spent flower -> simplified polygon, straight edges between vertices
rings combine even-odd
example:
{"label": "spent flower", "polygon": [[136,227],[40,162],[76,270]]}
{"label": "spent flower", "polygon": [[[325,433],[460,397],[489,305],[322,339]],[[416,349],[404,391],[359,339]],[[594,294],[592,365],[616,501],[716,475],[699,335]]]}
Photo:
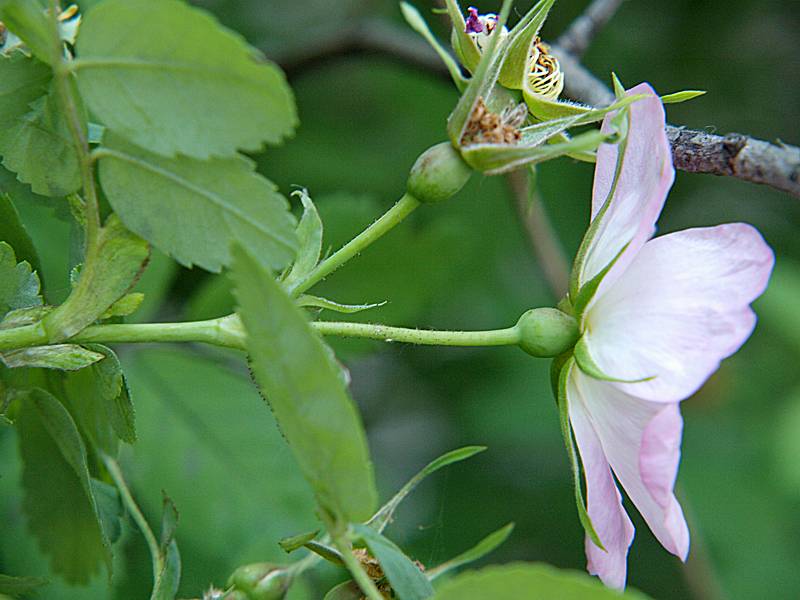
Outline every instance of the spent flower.
{"label": "spent flower", "polygon": [[[699,389],[725,358],[736,352],[753,331],[757,319],[749,305],[765,290],[774,262],[773,253],[753,226],[737,223],[685,230],[653,238],[656,222],[675,177],[662,104],[649,85],[641,84],[627,93],[649,95],[628,107],[628,136],[618,145],[603,144],[598,151],[592,202],[592,222],[576,258],[568,301],[580,328],[580,338],[573,351],[554,364],[558,377],[558,397],[567,444],[576,469],[573,436],[582,462],[587,495],[584,507],[578,479],[576,490],[582,520],[587,530],[586,549],[589,570],[610,586],[620,588],[625,584],[627,555],[635,530],[622,504],[619,482],[662,546],[685,561],[689,548],[689,534],[684,514],[673,492],[679,463],[682,425],[679,403]],[[616,117],[606,116],[604,128]]]}

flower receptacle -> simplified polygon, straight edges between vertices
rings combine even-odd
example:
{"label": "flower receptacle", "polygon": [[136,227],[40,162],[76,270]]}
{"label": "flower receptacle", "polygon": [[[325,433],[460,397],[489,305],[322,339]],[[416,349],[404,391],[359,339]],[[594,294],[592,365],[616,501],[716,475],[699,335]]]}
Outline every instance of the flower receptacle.
{"label": "flower receptacle", "polygon": [[555,308],[540,308],[530,310],[523,314],[516,326],[520,335],[519,347],[532,356],[544,358],[557,357],[573,347],[579,337],[579,329],[577,321],[569,315]]}
{"label": "flower receptacle", "polygon": [[463,188],[471,176],[473,171],[464,161],[458,151],[448,142],[443,142],[426,150],[417,160],[411,170],[407,184],[407,190],[409,194],[421,202],[426,203],[440,202],[451,197]]}
{"label": "flower receptacle", "polygon": [[248,600],[282,600],[286,595],[291,583],[292,576],[285,566],[269,563],[255,563],[240,567],[233,572],[228,581],[228,585],[234,588],[236,592],[243,593]]}

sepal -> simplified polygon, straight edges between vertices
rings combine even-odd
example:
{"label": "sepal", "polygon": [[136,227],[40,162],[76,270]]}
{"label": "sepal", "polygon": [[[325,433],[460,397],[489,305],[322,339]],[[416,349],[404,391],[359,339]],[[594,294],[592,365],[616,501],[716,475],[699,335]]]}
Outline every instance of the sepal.
{"label": "sepal", "polygon": [[500,84],[511,89],[523,89],[526,80],[530,77],[535,61],[541,55],[537,45],[539,31],[544,23],[555,0],[540,0],[520,21],[510,32],[504,62],[499,75]]}

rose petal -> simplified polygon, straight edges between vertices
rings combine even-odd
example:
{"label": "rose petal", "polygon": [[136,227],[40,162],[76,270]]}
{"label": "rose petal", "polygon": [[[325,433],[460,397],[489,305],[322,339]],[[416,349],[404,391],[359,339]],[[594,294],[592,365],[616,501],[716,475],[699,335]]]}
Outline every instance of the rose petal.
{"label": "rose petal", "polygon": [[688,528],[681,508],[673,492],[679,462],[682,421],[677,403],[669,404],[649,402],[626,394],[607,382],[596,381],[576,368],[572,375],[573,395],[579,399],[600,443],[602,450],[616,477],[659,541],[669,551],[685,561],[689,545]]}
{"label": "rose petal", "polygon": [[[674,179],[671,150],[665,131],[665,113],[658,95],[648,84],[643,83],[628,91],[628,95],[647,94],[652,96],[634,102],[630,107],[630,125],[619,178],[608,208],[602,218],[598,232],[590,244],[579,273],[579,284],[583,285],[603,270],[628,243],[627,248],[603,281],[599,290],[605,289],[624,271],[645,243],[654,233],[657,220]],[[612,189],[619,151],[619,144],[603,144],[598,150],[592,201],[592,220],[596,217]],[[608,132],[613,114],[604,119],[603,129]]]}
{"label": "rose petal", "polygon": [[774,255],[757,230],[746,224],[729,224],[711,228],[691,229],[660,237],[648,242],[627,270],[595,303],[588,312],[585,321],[585,340],[592,358],[604,373],[615,378],[628,380],[653,379],[636,383],[614,383],[620,389],[643,399],[664,402],[680,401],[695,392],[719,366],[721,360],[734,353],[751,334],[757,319],[748,305],[764,291],[774,263]]}

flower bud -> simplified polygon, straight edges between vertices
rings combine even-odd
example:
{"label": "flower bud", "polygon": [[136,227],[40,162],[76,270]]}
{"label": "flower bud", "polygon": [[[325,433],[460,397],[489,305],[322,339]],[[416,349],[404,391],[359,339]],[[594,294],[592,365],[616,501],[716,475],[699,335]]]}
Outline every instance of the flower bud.
{"label": "flower bud", "polygon": [[248,600],[282,600],[286,595],[291,583],[291,576],[285,566],[271,563],[256,563],[240,567],[233,572],[228,581],[228,585],[234,587],[235,591],[243,593]]}
{"label": "flower bud", "polygon": [[539,308],[528,311],[522,315],[517,325],[520,335],[519,346],[526,352],[536,357],[556,357],[573,347],[579,336],[579,329],[577,321],[572,317],[557,309],[551,308]]}
{"label": "flower bud", "polygon": [[472,170],[463,160],[460,155],[449,142],[443,142],[430,148],[419,157],[411,170],[407,184],[407,192],[421,202],[430,203],[437,202],[448,199],[462,189],[472,174]]}

